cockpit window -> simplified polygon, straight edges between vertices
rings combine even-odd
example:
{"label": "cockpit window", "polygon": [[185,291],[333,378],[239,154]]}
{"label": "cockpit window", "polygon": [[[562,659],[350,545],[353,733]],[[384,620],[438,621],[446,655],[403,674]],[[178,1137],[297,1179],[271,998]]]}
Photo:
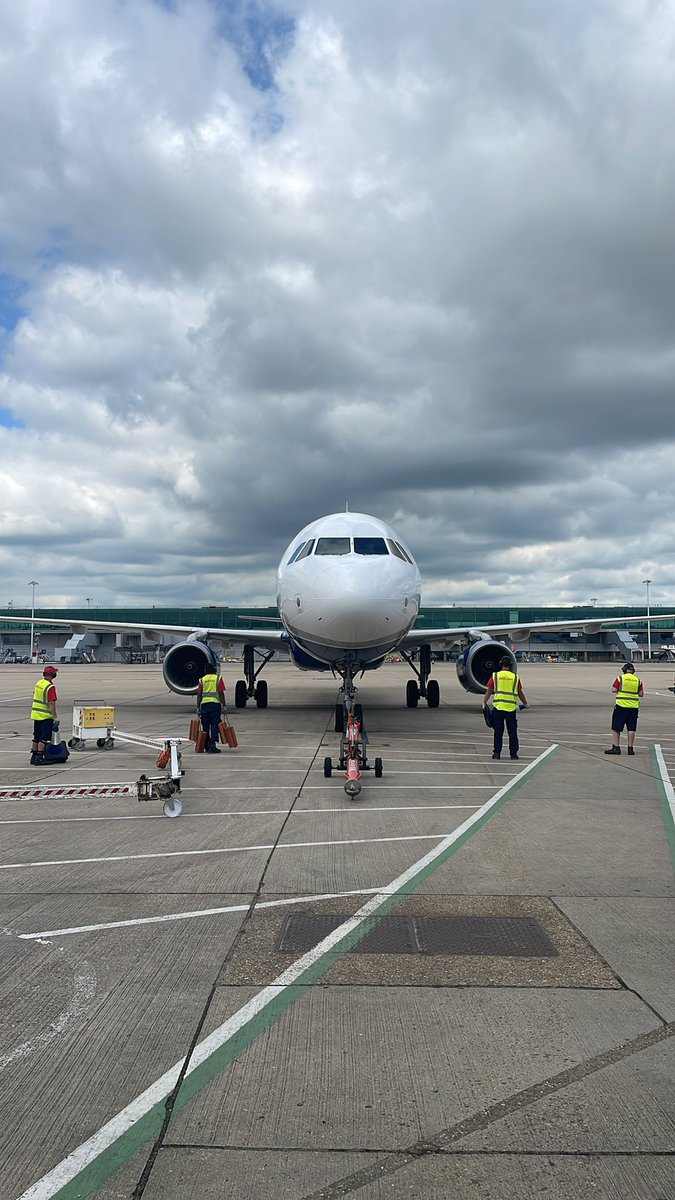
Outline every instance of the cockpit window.
{"label": "cockpit window", "polygon": [[290,565],[294,562],[300,557],[302,552],[306,548],[307,542],[300,544],[296,549],[289,559],[287,565]]}
{"label": "cockpit window", "polygon": [[350,554],[350,537],[324,537],[317,540],[315,552],[316,555],[329,555],[334,556]]}
{"label": "cockpit window", "polygon": [[354,537],[354,552],[357,554],[370,556],[377,555],[388,555],[388,552],[384,537]]}
{"label": "cockpit window", "polygon": [[295,561],[299,561],[305,557],[311,554],[314,546],[314,538],[304,544],[301,548],[301,552],[297,554]]}
{"label": "cockpit window", "polygon": [[400,551],[405,560],[409,562],[412,566],[413,562],[409,555],[406,551],[403,546],[396,542],[396,545]]}
{"label": "cockpit window", "polygon": [[387,543],[390,551],[394,555],[407,562],[401,548],[391,539],[387,539]]}

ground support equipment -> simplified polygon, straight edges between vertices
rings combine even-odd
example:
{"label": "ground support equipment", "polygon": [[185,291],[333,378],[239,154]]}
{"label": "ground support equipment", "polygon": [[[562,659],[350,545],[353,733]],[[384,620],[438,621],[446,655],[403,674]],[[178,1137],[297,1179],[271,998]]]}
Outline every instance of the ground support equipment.
{"label": "ground support equipment", "polygon": [[[361,773],[371,769],[367,754],[368,737],[363,726],[363,716],[361,706],[356,704],[352,710],[347,708],[344,729],[340,741],[338,768],[345,771],[345,780],[344,789],[349,798],[354,798],[361,793]],[[325,757],[324,762],[324,776],[328,778],[332,775],[333,764],[331,757]],[[382,758],[375,758],[374,763],[375,777],[380,778],[383,772]]]}
{"label": "ground support equipment", "polygon": [[159,776],[151,776],[141,775],[137,781],[64,785],[46,785],[0,787],[0,800],[43,799],[116,798],[135,796],[139,802],[155,800],[163,800],[163,813],[169,817],[178,817],[182,811],[182,806],[177,794],[180,790],[180,776],[165,775]]}
{"label": "ground support equipment", "polygon": [[118,786],[127,788],[127,792],[92,791],[92,788],[114,788],[118,785],[90,785],[86,791],[77,794],[92,796],[130,794],[135,794],[139,801],[162,799],[164,814],[171,817],[181,815],[182,805],[176,794],[180,791],[180,780],[184,774],[180,748],[185,739],[155,737],[121,731],[114,723],[115,709],[109,706],[97,705],[75,705],[73,709],[73,735],[67,744],[74,751],[85,751],[87,738],[96,737],[97,749],[113,750],[116,740],[126,744],[147,747],[157,752],[156,766],[161,769],[170,766],[169,773],[159,776],[142,775],[138,781]]}

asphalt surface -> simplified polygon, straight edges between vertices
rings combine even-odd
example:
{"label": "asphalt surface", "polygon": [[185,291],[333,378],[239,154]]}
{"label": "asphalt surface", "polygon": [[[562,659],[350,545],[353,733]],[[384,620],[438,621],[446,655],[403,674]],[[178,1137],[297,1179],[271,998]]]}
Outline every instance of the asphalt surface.
{"label": "asphalt surface", "polygon": [[[463,694],[451,665],[440,665],[441,707],[405,708],[406,664],[389,664],[359,682],[372,761],[383,757],[383,777],[365,771],[359,798],[345,796],[334,728],[335,682],[274,663],[266,669],[271,707],[230,711],[240,746],[209,757],[183,745],[182,816],[169,820],[158,801],[79,795],[9,797],[10,787],[73,788],[158,774],[155,750],[118,741],[110,751],[87,746],[50,770],[29,767],[29,704],[36,668],[0,666],[0,1196],[8,1200],[333,1200],[565,1198],[584,1195],[621,1200],[671,1200],[675,1195],[675,948],[672,787],[675,776],[675,701],[672,665],[647,665],[635,757],[609,758],[612,664],[526,665],[521,669],[531,708],[520,715],[521,759],[494,761],[478,698]],[[70,738],[73,704],[114,704],[120,730],[156,737],[186,737],[194,706],[167,691],[157,666],[63,666],[57,679],[62,732]],[[230,697],[240,668],[226,663],[224,673]],[[511,937],[540,938],[515,951]],[[333,775],[324,777],[324,757],[333,757]]]}

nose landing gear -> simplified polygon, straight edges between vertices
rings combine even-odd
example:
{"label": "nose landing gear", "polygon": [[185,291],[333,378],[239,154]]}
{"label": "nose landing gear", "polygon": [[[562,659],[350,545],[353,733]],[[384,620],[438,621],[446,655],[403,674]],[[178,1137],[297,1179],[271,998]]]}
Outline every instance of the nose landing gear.
{"label": "nose landing gear", "polygon": [[[344,791],[352,800],[362,792],[361,773],[371,769],[367,754],[368,737],[364,727],[363,710],[361,704],[354,702],[355,691],[352,672],[345,672],[344,681],[344,700],[335,705],[335,730],[341,734],[338,764],[338,768],[345,771]],[[383,763],[381,758],[376,757],[373,766],[375,778],[381,778],[383,773]],[[331,778],[333,766],[331,757],[325,757],[324,762],[324,777]]]}

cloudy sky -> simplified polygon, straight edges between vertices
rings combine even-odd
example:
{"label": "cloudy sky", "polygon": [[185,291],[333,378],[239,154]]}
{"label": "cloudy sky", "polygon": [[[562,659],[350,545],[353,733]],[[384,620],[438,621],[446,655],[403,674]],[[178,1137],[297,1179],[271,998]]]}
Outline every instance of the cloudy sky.
{"label": "cloudy sky", "polygon": [[427,603],[643,603],[648,576],[653,604],[675,602],[675,8],[662,0],[206,0],[23,0],[0,6],[0,607],[30,605],[30,580],[37,579],[36,604],[272,603],[277,559],[301,525],[346,505],[390,521],[412,548],[422,569]]}

